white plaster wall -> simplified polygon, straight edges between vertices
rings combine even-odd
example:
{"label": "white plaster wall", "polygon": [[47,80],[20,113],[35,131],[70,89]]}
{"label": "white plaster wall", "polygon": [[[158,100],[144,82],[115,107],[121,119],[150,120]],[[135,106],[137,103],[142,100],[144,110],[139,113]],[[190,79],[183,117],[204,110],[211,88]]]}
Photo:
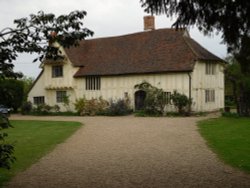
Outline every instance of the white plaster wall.
{"label": "white plaster wall", "polygon": [[63,77],[52,77],[52,65],[47,64],[45,65],[44,65],[45,83],[45,88],[72,88],[76,85],[74,84],[75,80],[73,76],[77,71],[80,68],[73,67],[71,63],[67,62],[62,62],[63,68]]}
{"label": "white plaster wall", "polygon": [[[74,67],[67,57],[62,62],[58,62],[54,64],[47,64],[45,63],[42,65],[43,69],[43,73],[37,81],[36,83],[30,92],[29,91],[28,100],[30,100],[33,104],[33,97],[40,96],[45,96],[45,103],[51,106],[55,105],[59,106],[61,111],[65,111],[67,110],[63,104],[64,103],[57,103],[56,100],[56,91],[66,91],[70,101],[70,110],[74,110],[74,103],[76,99],[76,81],[73,76],[78,70],[79,68]],[[63,65],[63,77],[52,77],[52,65],[56,65],[58,64]],[[61,48],[59,49],[65,54],[64,50]]]}
{"label": "white plaster wall", "polygon": [[[113,76],[101,76],[101,90],[89,91],[91,90],[85,90],[85,78],[73,78],[73,75],[77,72],[78,68],[72,66],[71,62],[68,61],[63,64],[63,77],[59,78],[52,78],[51,65],[44,65],[44,71],[30,92],[28,99],[33,102],[33,96],[45,96],[45,103],[52,106],[56,104],[60,106],[62,110],[66,110],[63,104],[56,102],[56,91],[61,90],[67,91],[67,95],[69,95],[70,102],[70,109],[74,111],[74,104],[75,100],[84,96],[88,99],[102,97],[106,100],[125,98],[124,97],[127,92],[131,100],[131,107],[134,107],[134,94],[136,90],[134,86],[143,82],[146,81],[155,86],[162,89],[167,92],[172,92],[176,90],[180,93],[189,96],[189,78],[188,73],[176,73],[154,74],[129,75]],[[191,73],[192,79],[192,88],[191,92],[193,100],[192,110],[197,112],[202,111],[213,111],[224,107],[224,76],[223,72],[224,70],[223,65],[219,64],[216,65],[216,75],[205,75],[205,63],[197,62],[194,69],[193,73]],[[205,103],[205,89],[215,89],[215,102]],[[176,109],[172,106],[168,105],[167,107],[167,111],[172,111]]]}
{"label": "white plaster wall", "polygon": [[[202,62],[198,62],[195,66],[194,70],[192,74],[192,96],[194,103],[192,107],[193,111],[213,111],[218,110],[222,108],[224,108],[224,67],[221,63],[217,63],[215,69],[215,75],[209,75],[205,74],[206,63]],[[214,89],[215,91],[215,102],[205,102],[205,90],[207,89]]]}
{"label": "white plaster wall", "polygon": [[28,95],[28,101],[32,102],[32,103],[34,102],[33,97],[42,96],[44,96],[45,98],[45,103],[49,100],[48,97],[49,96],[46,96],[46,91],[44,86],[45,82],[45,76],[44,71],[43,73],[39,73],[41,74],[39,78],[38,80],[37,78],[35,85],[34,84]]}
{"label": "white plaster wall", "polygon": [[[188,96],[189,92],[189,79],[187,73],[169,73],[167,74],[153,74],[135,75],[113,76],[105,76],[101,77],[101,90],[97,90],[93,91],[89,90],[85,90],[85,78],[78,78],[76,82],[77,83],[76,98],[80,98],[84,96],[88,99],[101,97],[106,100],[111,100],[111,99],[115,100],[123,98],[127,92],[131,101],[131,107],[134,107],[134,93],[137,91],[134,86],[143,82],[146,81],[155,86],[162,89],[167,92],[172,92],[175,90]],[[168,106],[168,110],[172,109],[173,111],[173,106]]]}

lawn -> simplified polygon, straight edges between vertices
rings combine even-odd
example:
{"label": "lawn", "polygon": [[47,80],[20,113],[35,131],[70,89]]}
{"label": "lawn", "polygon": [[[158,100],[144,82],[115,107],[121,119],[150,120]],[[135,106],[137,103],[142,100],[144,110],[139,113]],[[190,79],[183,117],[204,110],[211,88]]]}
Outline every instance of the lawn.
{"label": "lawn", "polygon": [[198,126],[201,134],[207,141],[207,143],[218,155],[225,163],[229,164],[234,167],[238,168],[246,172],[250,173],[250,118],[232,118],[220,117],[222,118],[206,120],[199,122]]}
{"label": "lawn", "polygon": [[76,122],[66,122],[44,121],[21,121],[11,121],[11,124],[15,127],[5,130],[10,135],[6,140],[10,143],[14,143],[15,149],[15,153],[14,155],[17,159],[10,170],[0,169],[0,188],[4,182],[8,181],[12,177],[19,172],[27,168],[32,164],[37,161],[43,156],[53,149],[57,144],[61,143],[76,131],[81,125],[80,123]]}

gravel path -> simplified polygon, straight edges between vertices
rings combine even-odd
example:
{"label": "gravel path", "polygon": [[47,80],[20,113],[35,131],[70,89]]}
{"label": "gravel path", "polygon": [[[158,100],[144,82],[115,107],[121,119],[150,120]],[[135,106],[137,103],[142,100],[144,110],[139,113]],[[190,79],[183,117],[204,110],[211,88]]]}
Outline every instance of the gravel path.
{"label": "gravel path", "polygon": [[19,174],[9,183],[8,187],[19,188],[50,188],[54,187],[67,188],[75,187],[84,188],[141,188],[192,187],[250,187],[250,175],[245,174],[226,165],[218,159],[214,153],[208,149],[205,142],[198,133],[195,124],[200,118],[138,118],[130,116],[128,117],[32,117],[12,116],[12,119],[33,119],[70,120],[83,122],[85,125],[66,141],[38,162],[25,171]]}

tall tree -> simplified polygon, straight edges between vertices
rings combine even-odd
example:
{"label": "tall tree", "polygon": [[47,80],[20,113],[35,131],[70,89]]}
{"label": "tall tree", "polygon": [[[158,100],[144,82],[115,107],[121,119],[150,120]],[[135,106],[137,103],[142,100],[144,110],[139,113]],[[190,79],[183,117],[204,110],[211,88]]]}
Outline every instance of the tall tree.
{"label": "tall tree", "polygon": [[15,113],[22,104],[24,99],[24,84],[22,81],[14,79],[3,79],[5,80],[0,80],[0,104],[2,104],[8,107],[12,107],[14,109]]}
{"label": "tall tree", "polygon": [[230,56],[226,58],[227,62],[229,62],[225,70],[225,80],[228,86],[231,86],[232,93],[234,102],[236,103],[238,113],[244,115],[249,115],[250,111],[250,97],[249,99],[250,93],[250,73],[246,74],[242,72],[242,68],[238,61],[236,57],[232,56]]}
{"label": "tall tree", "polygon": [[24,76],[19,80],[23,83],[24,89],[24,95],[23,102],[26,102],[28,97],[28,94],[35,80],[33,77],[30,77]]}

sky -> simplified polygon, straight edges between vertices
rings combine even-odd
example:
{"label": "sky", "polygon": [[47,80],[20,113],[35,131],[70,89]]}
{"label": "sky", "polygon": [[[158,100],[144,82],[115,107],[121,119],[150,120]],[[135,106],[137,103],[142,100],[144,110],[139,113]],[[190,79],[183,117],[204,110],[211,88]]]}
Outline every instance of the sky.
{"label": "sky", "polygon": [[[56,15],[67,14],[75,10],[83,10],[87,11],[87,15],[84,20],[84,26],[93,31],[94,31],[94,36],[90,38],[106,37],[113,36],[118,36],[132,33],[141,32],[143,31],[143,16],[147,15],[141,7],[140,0],[0,0],[0,31],[5,28],[13,26],[13,20],[19,18],[27,17],[31,14],[35,14],[41,10],[47,13],[52,13]],[[220,43],[222,40],[220,35],[212,34],[212,36],[205,36],[194,27],[188,29],[193,40],[194,39],[211,52],[221,58],[225,58],[227,54],[226,46]],[[32,62],[37,56],[35,55],[21,54],[14,64],[15,66],[14,70],[22,72],[26,76],[35,78],[41,70],[39,67],[40,63],[39,62],[33,63]],[[156,29],[163,28],[169,28],[173,24],[174,20],[166,17],[164,14],[160,16],[155,16],[155,25]]]}

